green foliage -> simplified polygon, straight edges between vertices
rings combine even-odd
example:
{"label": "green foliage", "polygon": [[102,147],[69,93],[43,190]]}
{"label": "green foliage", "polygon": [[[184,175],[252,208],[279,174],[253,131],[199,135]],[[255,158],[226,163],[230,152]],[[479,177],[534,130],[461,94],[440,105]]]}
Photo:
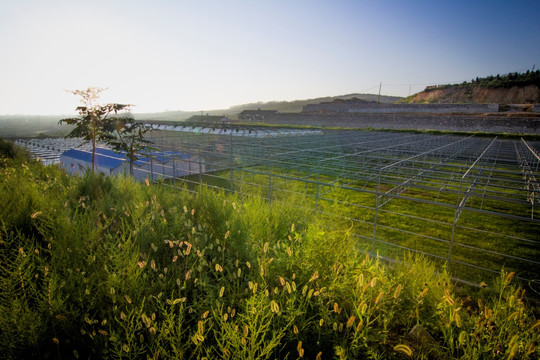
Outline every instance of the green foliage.
{"label": "green foliage", "polygon": [[238,316],[234,317],[229,320],[230,312],[227,312],[222,306],[215,310],[213,316],[217,324],[214,334],[216,344],[213,350],[214,354],[220,358],[246,359],[255,360],[267,359],[276,354],[281,341],[291,324],[289,323],[282,326],[274,326],[279,323],[279,311],[276,311],[276,302],[271,300],[263,291],[259,290],[245,300],[245,303],[239,311]]}
{"label": "green foliage", "polygon": [[505,87],[520,86],[533,85],[540,86],[540,71],[538,70],[532,72],[528,70],[524,73],[509,73],[505,75],[501,76],[498,74],[495,76],[489,76],[485,78],[478,78],[474,79],[471,83],[482,87]]}
{"label": "green foliage", "polygon": [[151,149],[150,142],[144,138],[144,134],[151,130],[150,126],[140,123],[135,122],[134,118],[130,115],[125,114],[121,116],[118,114],[130,110],[132,105],[112,103],[102,105],[98,103],[99,95],[106,89],[92,87],[85,90],[76,90],[71,92],[81,97],[82,106],[76,107],[81,117],[62,119],[59,123],[63,123],[74,126],[74,129],[69,133],[68,137],[80,137],[92,143],[92,171],[94,171],[95,154],[96,142],[101,140],[111,146],[113,150],[124,154],[129,161],[131,175],[133,168],[133,163],[139,159],[139,155],[142,151]]}
{"label": "green foliage", "polygon": [[[504,75],[489,76],[482,78],[477,77],[469,82],[465,81],[460,84],[451,84],[434,87],[430,87],[426,88],[426,91],[436,90],[436,89],[456,87],[471,86],[498,88],[509,88],[515,86],[520,86],[535,85],[540,87],[540,70],[532,71],[527,70],[525,73],[521,73],[517,72]],[[407,102],[410,97],[403,100],[403,102]]]}
{"label": "green foliage", "polygon": [[21,148],[16,146],[13,142],[5,140],[0,138],[0,157],[8,158],[13,159],[17,157],[25,158],[28,159],[28,153],[26,152]]}
{"label": "green foliage", "polygon": [[[145,185],[124,177],[109,178],[89,173],[79,178],[67,178],[57,168],[0,159],[0,252],[0,338],[3,358],[98,358],[113,359],[158,358],[170,359],[369,358],[461,358],[535,358],[539,357],[540,326],[522,290],[512,283],[511,274],[502,273],[495,293],[480,293],[477,298],[458,296],[448,273],[420,256],[408,256],[392,267],[359,251],[345,224],[337,224],[337,230],[329,232],[323,218],[287,205],[276,193],[271,206],[258,198],[232,196],[204,189],[195,194],[161,185]],[[407,334],[418,324],[434,338],[431,345]]]}
{"label": "green foliage", "polygon": [[15,355],[22,349],[29,354],[36,350],[35,346],[45,329],[40,328],[40,324],[45,322],[47,315],[43,308],[45,304],[43,297],[43,290],[39,287],[45,285],[40,281],[36,281],[33,275],[41,261],[39,254],[34,253],[35,243],[24,244],[28,242],[25,237],[14,233],[6,233],[6,229],[1,229],[0,258],[0,286],[2,290],[0,297],[0,316],[2,320],[2,328],[0,332],[0,340],[8,357]]}
{"label": "green foliage", "polygon": [[110,132],[114,134],[106,137],[106,141],[115,151],[124,153],[130,164],[130,176],[133,172],[133,163],[139,159],[140,153],[143,151],[152,149],[150,141],[144,138],[144,134],[151,130],[151,126],[141,123],[136,123],[133,118],[121,117],[119,118],[115,118],[111,125]]}
{"label": "green foliage", "polygon": [[95,174],[90,171],[86,171],[80,179],[76,184],[77,196],[79,196],[80,201],[88,200],[93,201],[98,201],[102,199],[107,196],[115,197],[111,192],[117,189],[113,189],[113,179],[109,177],[102,173]]}

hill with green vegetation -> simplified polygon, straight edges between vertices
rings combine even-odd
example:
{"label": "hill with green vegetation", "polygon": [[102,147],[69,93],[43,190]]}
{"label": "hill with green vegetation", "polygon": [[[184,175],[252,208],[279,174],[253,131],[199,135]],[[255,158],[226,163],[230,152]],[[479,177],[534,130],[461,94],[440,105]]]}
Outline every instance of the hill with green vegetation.
{"label": "hill with green vegetation", "polygon": [[516,86],[524,86],[533,85],[540,86],[540,70],[532,71],[527,70],[525,73],[520,73],[516,72],[507,74],[502,76],[498,74],[495,76],[489,76],[485,78],[480,78],[476,77],[476,79],[472,80],[470,84],[473,84],[480,87],[502,88],[510,88]]}
{"label": "hill with green vegetation", "polygon": [[196,193],[174,189],[162,183],[137,183],[127,177],[109,177],[87,173],[81,177],[70,177],[55,166],[43,167],[11,144],[0,139],[0,261],[0,350],[4,359],[78,358],[119,359],[147,358],[172,359],[268,359],[272,358],[341,359],[443,359],[472,358],[537,359],[540,355],[540,322],[523,289],[512,280],[513,273],[502,273],[495,288],[479,290],[455,287],[448,273],[419,256],[405,256],[402,262],[390,265],[359,251],[345,224],[337,224],[338,230],[332,231],[311,212],[287,205],[296,199],[267,205],[260,198],[240,197],[203,189]]}
{"label": "hill with green vegetation", "polygon": [[469,82],[464,81],[462,84],[452,84],[429,86],[422,92],[412,95],[400,101],[406,103],[488,103],[511,104],[529,104],[540,103],[540,70],[522,73],[511,73],[504,75],[489,76],[484,78],[477,77]]}

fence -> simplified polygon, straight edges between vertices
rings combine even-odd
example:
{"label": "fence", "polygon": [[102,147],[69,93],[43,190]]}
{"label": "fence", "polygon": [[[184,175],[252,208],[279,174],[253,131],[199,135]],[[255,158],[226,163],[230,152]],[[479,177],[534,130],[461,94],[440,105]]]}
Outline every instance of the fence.
{"label": "fence", "polygon": [[[163,178],[165,185],[184,186],[195,192],[198,185],[210,186],[245,195],[262,197],[270,203],[285,202],[315,212],[317,216],[331,219],[337,229],[345,229],[358,239],[358,248],[388,259],[397,259],[404,250],[425,254],[442,267],[446,266],[454,277],[473,284],[490,283],[502,268],[516,272],[518,278],[535,286],[540,263],[539,156],[539,142],[484,137],[361,131],[311,130],[232,126],[213,128],[181,127],[151,132],[151,138],[160,150],[160,172],[152,165],[148,176],[153,179]],[[196,163],[178,173],[175,158],[183,154]]]}

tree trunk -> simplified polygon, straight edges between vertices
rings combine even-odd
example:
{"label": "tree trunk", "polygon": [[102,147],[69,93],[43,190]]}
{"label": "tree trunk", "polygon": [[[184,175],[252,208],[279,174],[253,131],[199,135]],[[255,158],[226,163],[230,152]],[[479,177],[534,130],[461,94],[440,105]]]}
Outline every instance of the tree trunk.
{"label": "tree trunk", "polygon": [[95,137],[93,137],[92,140],[92,160],[91,158],[92,164],[92,171],[94,174],[95,170],[95,146],[96,148],[95,141]]}
{"label": "tree trunk", "polygon": [[95,159],[96,139],[96,131],[95,116],[93,112],[91,114],[91,129],[92,145],[92,160],[91,158],[92,164],[92,172],[95,173]]}
{"label": "tree trunk", "polygon": [[132,178],[133,174],[133,167],[134,157],[133,152],[134,154],[133,146],[133,142],[132,144],[131,142],[129,151],[130,150],[129,154],[126,155],[129,156],[130,166],[130,175]]}

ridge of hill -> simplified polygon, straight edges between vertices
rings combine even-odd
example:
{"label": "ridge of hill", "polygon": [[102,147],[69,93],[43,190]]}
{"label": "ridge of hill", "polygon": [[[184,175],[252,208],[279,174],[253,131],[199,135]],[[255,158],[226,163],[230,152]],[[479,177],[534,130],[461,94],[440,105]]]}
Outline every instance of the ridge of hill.
{"label": "ridge of hill", "polygon": [[400,102],[407,103],[486,103],[509,104],[531,104],[540,103],[540,70],[523,73],[510,73],[503,76],[499,75],[473,79],[471,82],[464,82],[460,84],[453,84],[429,86],[423,91],[401,100]]}
{"label": "ridge of hill", "polygon": [[[256,109],[260,108],[262,110],[276,110],[280,112],[301,112],[303,107],[308,104],[330,102],[354,99],[357,101],[377,101],[379,97],[375,94],[365,94],[354,93],[345,95],[321,97],[311,99],[288,101],[276,101],[252,103],[234,106],[228,109],[237,113],[247,109]],[[380,98],[380,102],[385,103],[395,103],[403,98],[400,97],[381,95]]]}
{"label": "ridge of hill", "polygon": [[[236,105],[226,109],[206,110],[201,112],[209,115],[221,115],[230,116],[235,115],[245,110],[252,110],[256,109],[265,110],[275,110],[284,113],[299,113],[305,105],[324,102],[330,102],[338,100],[346,100],[354,98],[365,101],[377,101],[380,97],[375,94],[363,94],[353,93],[344,95],[322,97],[318,98],[300,100],[286,101],[281,101],[259,102]],[[200,115],[201,111],[193,111],[189,112],[183,111],[165,111],[167,112],[134,114],[136,120],[152,120],[175,121],[183,121],[194,115]],[[395,103],[403,98],[400,97],[381,95],[379,101],[383,103]]]}

